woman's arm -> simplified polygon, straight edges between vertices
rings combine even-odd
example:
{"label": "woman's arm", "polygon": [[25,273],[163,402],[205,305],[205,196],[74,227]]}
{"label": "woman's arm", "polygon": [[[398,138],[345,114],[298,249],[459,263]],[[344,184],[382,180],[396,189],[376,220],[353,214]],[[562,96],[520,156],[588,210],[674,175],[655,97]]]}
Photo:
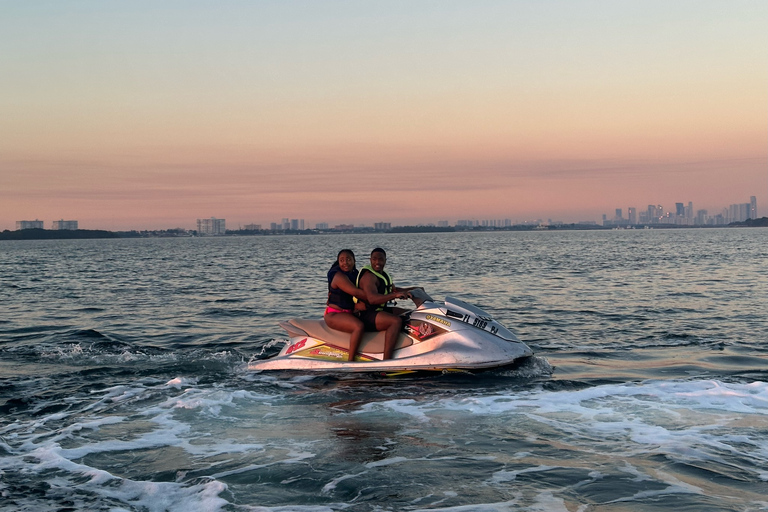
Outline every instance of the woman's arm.
{"label": "woman's arm", "polygon": [[346,275],[338,271],[334,276],[331,285],[334,288],[340,289],[345,292],[359,299],[366,300],[366,295],[364,291],[352,284]]}

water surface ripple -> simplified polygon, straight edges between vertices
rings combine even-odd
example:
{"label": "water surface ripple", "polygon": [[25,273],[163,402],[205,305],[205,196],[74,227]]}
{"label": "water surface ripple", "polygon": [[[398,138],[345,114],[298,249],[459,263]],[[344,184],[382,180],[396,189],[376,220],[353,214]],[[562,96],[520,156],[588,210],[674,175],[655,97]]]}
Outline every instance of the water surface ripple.
{"label": "water surface ripple", "polygon": [[[462,233],[93,240],[0,241],[0,510],[77,510],[142,511],[343,511],[424,510],[531,511],[768,510],[768,314],[768,229],[701,229],[681,230]],[[247,361],[276,354],[286,337],[277,322],[290,317],[320,317],[326,294],[325,273],[341,247],[354,249],[361,267],[374,246],[386,247],[396,284],[422,284],[434,297],[456,296],[486,309],[533,348],[537,355],[514,369],[479,374],[404,377],[248,373]]]}

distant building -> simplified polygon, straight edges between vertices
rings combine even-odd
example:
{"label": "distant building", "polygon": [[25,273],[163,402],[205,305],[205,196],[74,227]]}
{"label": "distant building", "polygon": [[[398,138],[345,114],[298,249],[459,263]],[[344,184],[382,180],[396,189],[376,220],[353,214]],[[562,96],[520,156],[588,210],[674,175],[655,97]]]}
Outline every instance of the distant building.
{"label": "distant building", "polygon": [[628,210],[628,224],[633,225],[637,224],[638,219],[637,218],[637,209],[634,207],[629,207]]}
{"label": "distant building", "polygon": [[225,219],[219,219],[212,217],[209,219],[197,219],[197,231],[199,236],[213,236],[224,235],[226,231],[225,224]]}
{"label": "distant building", "polygon": [[379,223],[374,223],[374,229],[378,231],[382,231],[391,229],[391,223],[381,222],[377,222]]}
{"label": "distant building", "polygon": [[27,220],[20,221],[16,221],[16,230],[31,229],[44,229],[44,221],[38,220],[31,221]]}
{"label": "distant building", "polygon": [[744,203],[740,204],[731,204],[727,210],[727,223],[737,222],[741,222],[745,221],[750,218],[752,207],[752,203]]}
{"label": "distant building", "polygon": [[437,222],[437,226],[440,227],[444,228],[449,226],[449,222],[446,220],[440,220]]}
{"label": "distant building", "polygon": [[756,219],[758,218],[756,201],[756,196],[750,196],[750,218],[752,219]]}
{"label": "distant building", "polygon": [[320,230],[328,230],[329,228],[329,224],[324,222],[320,222],[322,223],[318,223],[315,225],[315,229]]}
{"label": "distant building", "polygon": [[662,205],[648,205],[647,210],[647,222],[651,224],[659,223],[664,215],[664,213]]}
{"label": "distant building", "polygon": [[52,230],[78,230],[78,220],[63,220],[53,221],[52,226]]}
{"label": "distant building", "polygon": [[257,231],[261,230],[261,225],[259,224],[248,224],[244,226],[244,229],[250,231]]}

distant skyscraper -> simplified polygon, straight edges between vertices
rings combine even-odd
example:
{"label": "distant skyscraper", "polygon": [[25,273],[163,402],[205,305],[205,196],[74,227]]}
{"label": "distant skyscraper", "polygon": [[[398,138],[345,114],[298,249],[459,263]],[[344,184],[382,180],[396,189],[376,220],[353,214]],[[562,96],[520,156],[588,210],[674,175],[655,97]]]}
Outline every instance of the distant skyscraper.
{"label": "distant skyscraper", "polygon": [[44,221],[38,220],[31,221],[25,220],[20,221],[16,221],[16,230],[31,229],[44,229]]}
{"label": "distant skyscraper", "polygon": [[750,199],[750,218],[752,219],[756,219],[758,218],[756,201],[756,196],[751,196]]}
{"label": "distant skyscraper", "polygon": [[219,219],[212,217],[209,219],[197,219],[197,229],[198,235],[205,236],[213,236],[224,235],[226,231],[225,224],[225,219]]}
{"label": "distant skyscraper", "polygon": [[78,220],[63,220],[53,221],[52,228],[54,230],[78,230]]}
{"label": "distant skyscraper", "polygon": [[652,224],[659,223],[664,214],[662,205],[648,205],[648,222]]}
{"label": "distant skyscraper", "polygon": [[685,216],[685,208],[683,203],[675,203],[676,209],[675,215],[683,217]]}
{"label": "distant skyscraper", "polygon": [[615,220],[623,220],[623,212],[621,208],[617,208],[616,210],[615,208]]}
{"label": "distant skyscraper", "polygon": [[632,225],[637,224],[637,211],[635,207],[629,207],[628,210],[628,223]]}
{"label": "distant skyscraper", "polygon": [[727,223],[738,222],[742,222],[750,218],[751,203],[744,203],[740,204],[731,204],[727,210]]}

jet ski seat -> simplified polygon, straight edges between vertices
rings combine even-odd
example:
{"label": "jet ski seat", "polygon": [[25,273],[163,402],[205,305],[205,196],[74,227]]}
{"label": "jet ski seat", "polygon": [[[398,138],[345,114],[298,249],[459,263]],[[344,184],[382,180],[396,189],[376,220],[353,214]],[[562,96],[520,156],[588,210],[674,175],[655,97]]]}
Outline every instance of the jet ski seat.
{"label": "jet ski seat", "polygon": [[[291,336],[308,336],[322,340],[331,345],[349,350],[350,334],[330,328],[323,320],[292,319],[280,324]],[[357,352],[374,353],[383,353],[385,342],[385,332],[365,332]],[[400,333],[395,349],[397,349],[408,346],[413,344],[413,340],[403,333]]]}

